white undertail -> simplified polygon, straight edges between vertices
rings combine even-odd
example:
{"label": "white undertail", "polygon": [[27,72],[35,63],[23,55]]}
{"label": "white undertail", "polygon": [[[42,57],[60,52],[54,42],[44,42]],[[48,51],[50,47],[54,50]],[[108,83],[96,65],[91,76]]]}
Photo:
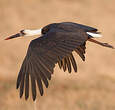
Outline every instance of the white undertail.
{"label": "white undertail", "polygon": [[87,32],[86,31],[87,34],[93,37],[101,37],[103,36],[99,33]]}

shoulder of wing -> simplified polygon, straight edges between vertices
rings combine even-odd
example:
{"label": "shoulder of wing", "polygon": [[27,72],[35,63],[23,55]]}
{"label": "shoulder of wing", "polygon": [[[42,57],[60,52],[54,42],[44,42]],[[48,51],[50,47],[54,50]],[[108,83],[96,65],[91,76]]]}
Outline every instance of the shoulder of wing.
{"label": "shoulder of wing", "polygon": [[72,22],[64,22],[60,23],[61,26],[65,26],[69,27],[67,26],[71,27],[83,30],[86,32],[89,31],[98,31],[98,29],[96,29],[96,28],[85,25]]}

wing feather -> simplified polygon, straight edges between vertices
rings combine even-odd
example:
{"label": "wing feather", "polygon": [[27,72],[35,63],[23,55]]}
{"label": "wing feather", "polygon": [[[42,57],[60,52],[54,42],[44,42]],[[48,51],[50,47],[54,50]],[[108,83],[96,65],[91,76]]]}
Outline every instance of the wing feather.
{"label": "wing feather", "polygon": [[60,69],[61,69],[63,65],[62,61],[58,56],[58,65]]}
{"label": "wing feather", "polygon": [[35,83],[36,77],[33,63],[31,61],[29,62],[31,70],[30,72],[31,82],[32,95],[33,100],[37,99],[36,98],[36,81]]}
{"label": "wing feather", "polygon": [[[72,51],[76,51],[82,59],[83,60],[85,60],[85,55],[84,57],[85,50],[85,46],[84,44],[88,38],[88,36],[84,31],[80,30],[74,33],[72,32],[63,32],[59,30],[55,29],[57,30],[52,30],[40,37],[34,40],[32,40],[30,44],[28,49],[27,54],[23,63],[17,79],[17,88],[21,87],[20,88],[20,97],[22,97],[24,90],[24,88],[25,87],[25,99],[28,99],[29,95],[29,76],[30,74],[31,81],[32,97],[34,101],[36,98],[36,81],[38,86],[41,97],[42,96],[44,92],[43,90],[43,86],[42,82],[45,84],[46,88],[47,88],[49,84],[48,80],[52,79],[51,78],[51,74],[53,74],[54,68],[56,63],[58,63],[60,68],[64,68],[63,69],[65,72],[67,68],[69,73],[71,73],[72,69],[72,65],[75,72],[77,72],[77,66],[73,54],[72,56]],[[24,81],[25,82],[25,86],[24,85]]]}
{"label": "wing feather", "polygon": [[38,65],[36,65],[35,60],[33,57],[34,64],[35,64],[37,68],[37,73],[38,71],[37,75],[38,73],[40,78],[41,78],[44,83],[46,87],[47,88],[49,84],[48,85],[48,81],[45,75],[44,74],[46,73],[43,73],[40,67],[40,65],[39,61],[37,61]]}
{"label": "wing feather", "polygon": [[38,70],[36,66],[34,69],[36,75],[37,83],[39,90],[41,96],[42,96],[44,92],[43,89],[43,85],[41,79],[37,73],[38,73]]}
{"label": "wing feather", "polygon": [[27,100],[29,96],[29,72],[28,74],[29,70],[28,63],[27,65],[27,72],[25,76],[25,99]]}
{"label": "wing feather", "polygon": [[39,67],[42,72],[42,74],[43,72],[45,76],[50,80],[51,79],[51,75],[52,73],[48,71],[48,70],[47,66],[46,69],[42,61],[40,64],[40,59],[39,61],[37,57],[33,57],[36,58],[35,63],[38,68],[39,65]]}
{"label": "wing feather", "polygon": [[66,63],[67,65],[66,58],[63,58],[62,60],[62,64],[64,72],[65,72],[67,68]]}
{"label": "wing feather", "polygon": [[76,62],[72,53],[71,53],[69,57],[72,64],[75,72],[77,72],[77,66]]}
{"label": "wing feather", "polygon": [[78,47],[76,50],[75,48],[75,52],[80,56],[83,61],[85,61],[85,57],[84,54],[81,53]]}
{"label": "wing feather", "polygon": [[70,61],[68,57],[66,57],[67,66],[68,68],[68,72],[71,73],[71,65]]}
{"label": "wing feather", "polygon": [[[25,78],[26,66],[24,61],[22,68],[21,66],[20,74],[22,74],[20,80],[21,78],[20,83],[20,99],[23,95],[24,87],[24,82]],[[25,58],[25,60],[26,60],[26,59]]]}

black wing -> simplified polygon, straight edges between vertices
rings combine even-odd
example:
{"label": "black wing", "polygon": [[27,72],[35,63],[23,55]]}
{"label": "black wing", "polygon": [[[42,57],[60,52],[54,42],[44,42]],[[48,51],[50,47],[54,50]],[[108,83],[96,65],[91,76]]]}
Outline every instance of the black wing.
{"label": "black wing", "polygon": [[[68,68],[68,72],[71,73],[71,69],[72,67],[70,66],[73,66],[74,71],[77,72],[77,65],[74,57],[72,53],[70,54],[62,59],[62,60],[59,58],[58,64],[61,70],[62,67],[64,71],[65,72]],[[75,52],[80,56],[83,61],[85,61],[85,55],[84,57],[86,47],[85,46],[85,42],[83,45],[76,47]],[[70,63],[68,63],[68,62],[69,59],[69,62],[72,62]]]}
{"label": "black wing", "polygon": [[[49,84],[48,81],[49,80],[51,79],[51,74],[53,74],[54,68],[56,63],[60,64],[60,67],[64,66],[63,67],[64,71],[68,68],[68,71],[71,72],[71,68],[69,65],[72,63],[74,70],[77,71],[75,60],[72,54],[72,51],[75,50],[80,56],[84,61],[84,56],[85,48],[84,50],[85,43],[88,38],[87,34],[84,31],[80,30],[76,31],[78,32],[67,32],[60,30],[51,30],[46,34],[41,37],[31,41],[31,42],[29,46],[27,54],[24,60],[19,73],[17,80],[17,88],[20,88],[20,97],[22,97],[24,90],[25,87],[25,99],[28,99],[29,95],[29,75],[31,79],[31,83],[32,95],[34,101],[36,98],[36,83],[38,87],[41,95],[42,97],[43,93],[43,83],[45,84],[46,88],[47,88]],[[63,64],[61,64],[62,63],[63,61]],[[60,62],[61,60],[61,63]]]}
{"label": "black wing", "polygon": [[60,23],[60,26],[65,28],[66,25],[66,29],[68,26],[70,31],[70,26],[72,30],[81,29],[85,31],[86,32],[94,32],[98,31],[98,29],[88,26],[81,24],[70,22],[64,22]]}

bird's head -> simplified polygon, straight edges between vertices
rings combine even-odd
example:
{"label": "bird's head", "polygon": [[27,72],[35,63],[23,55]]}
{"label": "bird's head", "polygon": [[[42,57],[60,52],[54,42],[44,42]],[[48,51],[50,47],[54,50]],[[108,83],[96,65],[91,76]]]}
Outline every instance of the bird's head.
{"label": "bird's head", "polygon": [[42,31],[41,33],[42,29],[33,30],[25,29],[26,30],[21,30],[20,32],[14,35],[12,35],[6,38],[5,40],[8,40],[13,38],[22,37],[28,36],[41,35]]}

